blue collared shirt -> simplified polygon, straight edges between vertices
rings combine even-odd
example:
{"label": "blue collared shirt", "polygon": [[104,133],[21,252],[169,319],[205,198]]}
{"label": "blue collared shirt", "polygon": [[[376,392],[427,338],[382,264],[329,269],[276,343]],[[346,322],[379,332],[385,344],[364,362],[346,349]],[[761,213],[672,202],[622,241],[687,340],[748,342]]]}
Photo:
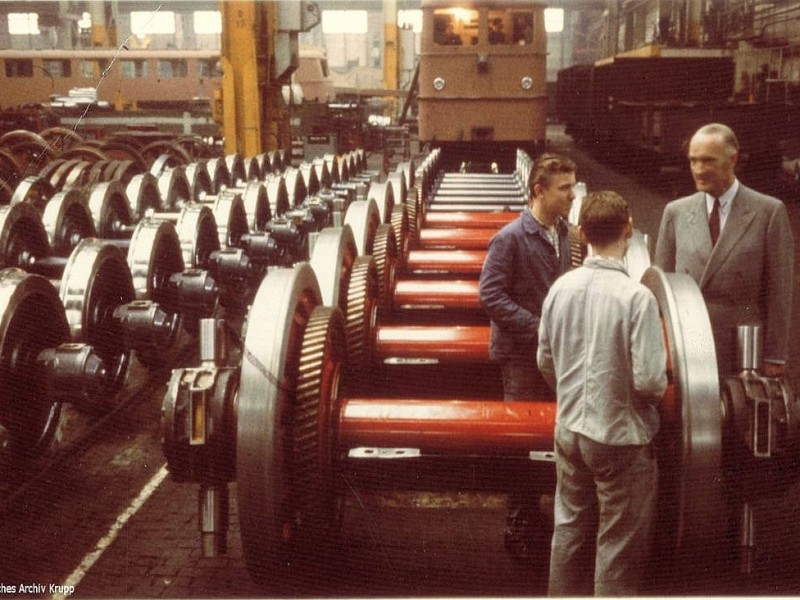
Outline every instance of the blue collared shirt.
{"label": "blue collared shirt", "polygon": [[641,445],[649,443],[658,431],[660,421],[657,406],[667,387],[665,343],[656,301],[649,289],[629,277],[621,261],[593,256],[586,259],[583,266],[566,274],[555,282],[544,302],[539,330],[538,365],[544,377],[557,391],[558,405],[556,421],[559,425],[601,443],[612,445]]}

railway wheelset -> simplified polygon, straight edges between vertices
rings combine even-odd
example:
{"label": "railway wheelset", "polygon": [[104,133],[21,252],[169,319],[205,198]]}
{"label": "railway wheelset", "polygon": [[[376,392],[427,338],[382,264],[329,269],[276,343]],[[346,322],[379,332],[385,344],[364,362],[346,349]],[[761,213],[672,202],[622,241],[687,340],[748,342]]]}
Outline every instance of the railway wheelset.
{"label": "railway wheelset", "polygon": [[[376,234],[387,218],[369,200],[349,215],[346,224],[321,232],[316,249],[326,249],[312,260],[269,270],[259,285],[234,345],[222,319],[202,320],[199,366],[174,369],[163,405],[164,450],[173,480],[199,484],[198,521],[203,554],[213,556],[226,550],[230,504],[229,486],[235,482],[240,533],[249,573],[264,589],[277,590],[311,569],[319,577],[327,558],[333,557],[354,472],[369,479],[368,485],[393,488],[419,487],[419,473],[431,464],[439,475],[462,461],[487,472],[488,485],[505,490],[496,473],[536,473],[530,493],[553,493],[554,404],[549,398],[505,404],[498,389],[475,384],[472,378],[488,356],[488,327],[477,300],[477,278],[490,232],[515,217],[525,204],[530,159],[522,153],[513,176],[438,173],[436,150],[417,167],[406,212],[408,232],[377,242]],[[797,450],[799,408],[786,381],[759,376],[756,337],[750,327],[742,355],[747,358],[740,375],[719,381],[709,320],[700,291],[690,278],[650,267],[646,241],[635,236],[627,266],[657,296],[668,350],[670,384],[662,406],[662,428],[658,441],[661,474],[657,542],[663,556],[685,565],[699,564],[698,555],[727,541],[727,511],[732,501],[750,520],[739,539],[741,557],[753,559],[752,501],[784,484]],[[431,378],[426,366],[455,364],[464,382]],[[408,471],[391,467],[406,461],[414,466]],[[401,374],[391,381],[384,372],[394,368]],[[408,235],[407,252],[397,240]],[[574,260],[580,261],[581,247],[575,247]]]}
{"label": "railway wheelset", "polygon": [[[309,196],[304,181],[296,186],[303,191],[290,204],[280,154],[274,153],[246,161],[237,156],[209,158],[213,150],[188,140],[142,148],[120,142],[102,145],[84,144],[71,132],[66,133],[65,151],[57,159],[49,139],[29,132],[13,132],[1,141],[13,147],[16,187],[8,190],[6,205],[0,206],[0,283],[2,290],[2,397],[0,401],[0,439],[4,460],[33,459],[52,450],[52,439],[63,422],[65,404],[91,415],[114,409],[127,382],[133,356],[148,370],[160,370],[176,361],[189,336],[196,335],[200,318],[222,313],[233,322],[244,313],[250,296],[269,267],[308,258],[308,238],[335,219],[342,220],[351,196],[341,202],[330,192],[325,197]],[[354,174],[365,171],[365,154],[354,151],[351,156],[325,158],[331,164],[346,161]],[[193,170],[207,175],[191,177],[193,182],[206,181],[196,189],[186,174]],[[187,147],[203,150],[192,164]],[[314,166],[327,172],[327,162]]]}
{"label": "railway wheelset", "polygon": [[[147,170],[144,150],[112,149],[128,158],[107,160],[111,150],[82,149],[39,176],[20,178],[0,216],[2,319],[0,323],[0,423],[6,448],[32,455],[47,448],[64,402],[106,406],[123,384],[132,353],[147,365],[170,364],[181,328],[198,336],[200,366],[174,369],[163,404],[164,451],[174,480],[199,483],[199,524],[204,554],[223,552],[227,530],[228,486],[236,482],[241,538],[252,578],[268,588],[291,579],[295,565],[336,539],[343,509],[346,473],[368,463],[374,472],[402,460],[438,464],[465,458],[492,470],[501,463],[541,474],[536,491],[551,492],[554,404],[547,399],[507,405],[496,392],[445,379],[424,393],[425,366],[451,364],[467,374],[487,361],[488,329],[477,298],[477,279],[489,237],[524,207],[531,160],[521,152],[513,176],[439,173],[439,151],[427,155],[418,168],[407,162],[383,182],[353,155],[321,158],[283,178],[270,159],[208,158],[186,165],[187,143],[160,152]],[[780,483],[795,455],[798,408],[786,382],[757,374],[757,342],[749,346],[751,360],[739,376],[719,382],[708,319],[700,293],[690,279],[639,264],[634,270],[658,297],[669,351],[670,386],[662,410],[659,544],[677,557],[725,536],[724,509],[732,489],[748,524],[741,536],[745,558],[753,549],[751,500]],[[638,250],[639,263],[647,262],[646,247]],[[391,477],[389,485],[413,485]]]}

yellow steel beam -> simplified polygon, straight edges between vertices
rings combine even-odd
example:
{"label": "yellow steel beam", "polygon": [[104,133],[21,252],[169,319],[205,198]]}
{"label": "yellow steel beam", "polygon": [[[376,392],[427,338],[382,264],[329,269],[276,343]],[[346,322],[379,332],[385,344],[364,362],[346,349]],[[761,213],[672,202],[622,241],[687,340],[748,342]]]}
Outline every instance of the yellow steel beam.
{"label": "yellow steel beam", "polygon": [[224,142],[225,153],[238,152],[245,156],[255,156],[265,150],[261,93],[261,88],[269,79],[265,64],[259,64],[259,47],[261,29],[266,21],[267,25],[275,23],[273,2],[238,1],[220,0],[220,8],[222,16],[221,61],[223,72],[222,94]]}

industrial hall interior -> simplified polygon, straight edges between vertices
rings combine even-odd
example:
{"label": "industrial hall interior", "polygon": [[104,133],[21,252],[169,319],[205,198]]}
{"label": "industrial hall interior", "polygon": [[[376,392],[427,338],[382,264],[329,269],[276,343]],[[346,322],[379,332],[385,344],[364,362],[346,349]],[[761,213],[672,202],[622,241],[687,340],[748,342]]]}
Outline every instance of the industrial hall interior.
{"label": "industrial hall interior", "polygon": [[0,3],[0,527],[0,597],[102,598],[693,596],[800,595],[800,343],[800,0],[9,0]]}

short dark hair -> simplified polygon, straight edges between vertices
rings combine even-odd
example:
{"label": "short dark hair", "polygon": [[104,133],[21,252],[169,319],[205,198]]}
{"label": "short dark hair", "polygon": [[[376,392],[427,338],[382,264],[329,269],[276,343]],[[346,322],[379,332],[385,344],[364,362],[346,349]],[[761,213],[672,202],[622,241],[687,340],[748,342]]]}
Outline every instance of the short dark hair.
{"label": "short dark hair", "polygon": [[531,196],[533,196],[533,189],[534,185],[539,184],[546,188],[550,183],[551,179],[554,175],[564,173],[569,174],[576,173],[577,169],[575,162],[568,158],[554,153],[542,153],[534,162],[531,169],[529,184],[530,188]]}
{"label": "short dark hair", "polygon": [[600,191],[590,193],[583,199],[579,217],[579,223],[589,244],[607,245],[622,236],[631,215],[627,203],[621,195],[612,191]]}

